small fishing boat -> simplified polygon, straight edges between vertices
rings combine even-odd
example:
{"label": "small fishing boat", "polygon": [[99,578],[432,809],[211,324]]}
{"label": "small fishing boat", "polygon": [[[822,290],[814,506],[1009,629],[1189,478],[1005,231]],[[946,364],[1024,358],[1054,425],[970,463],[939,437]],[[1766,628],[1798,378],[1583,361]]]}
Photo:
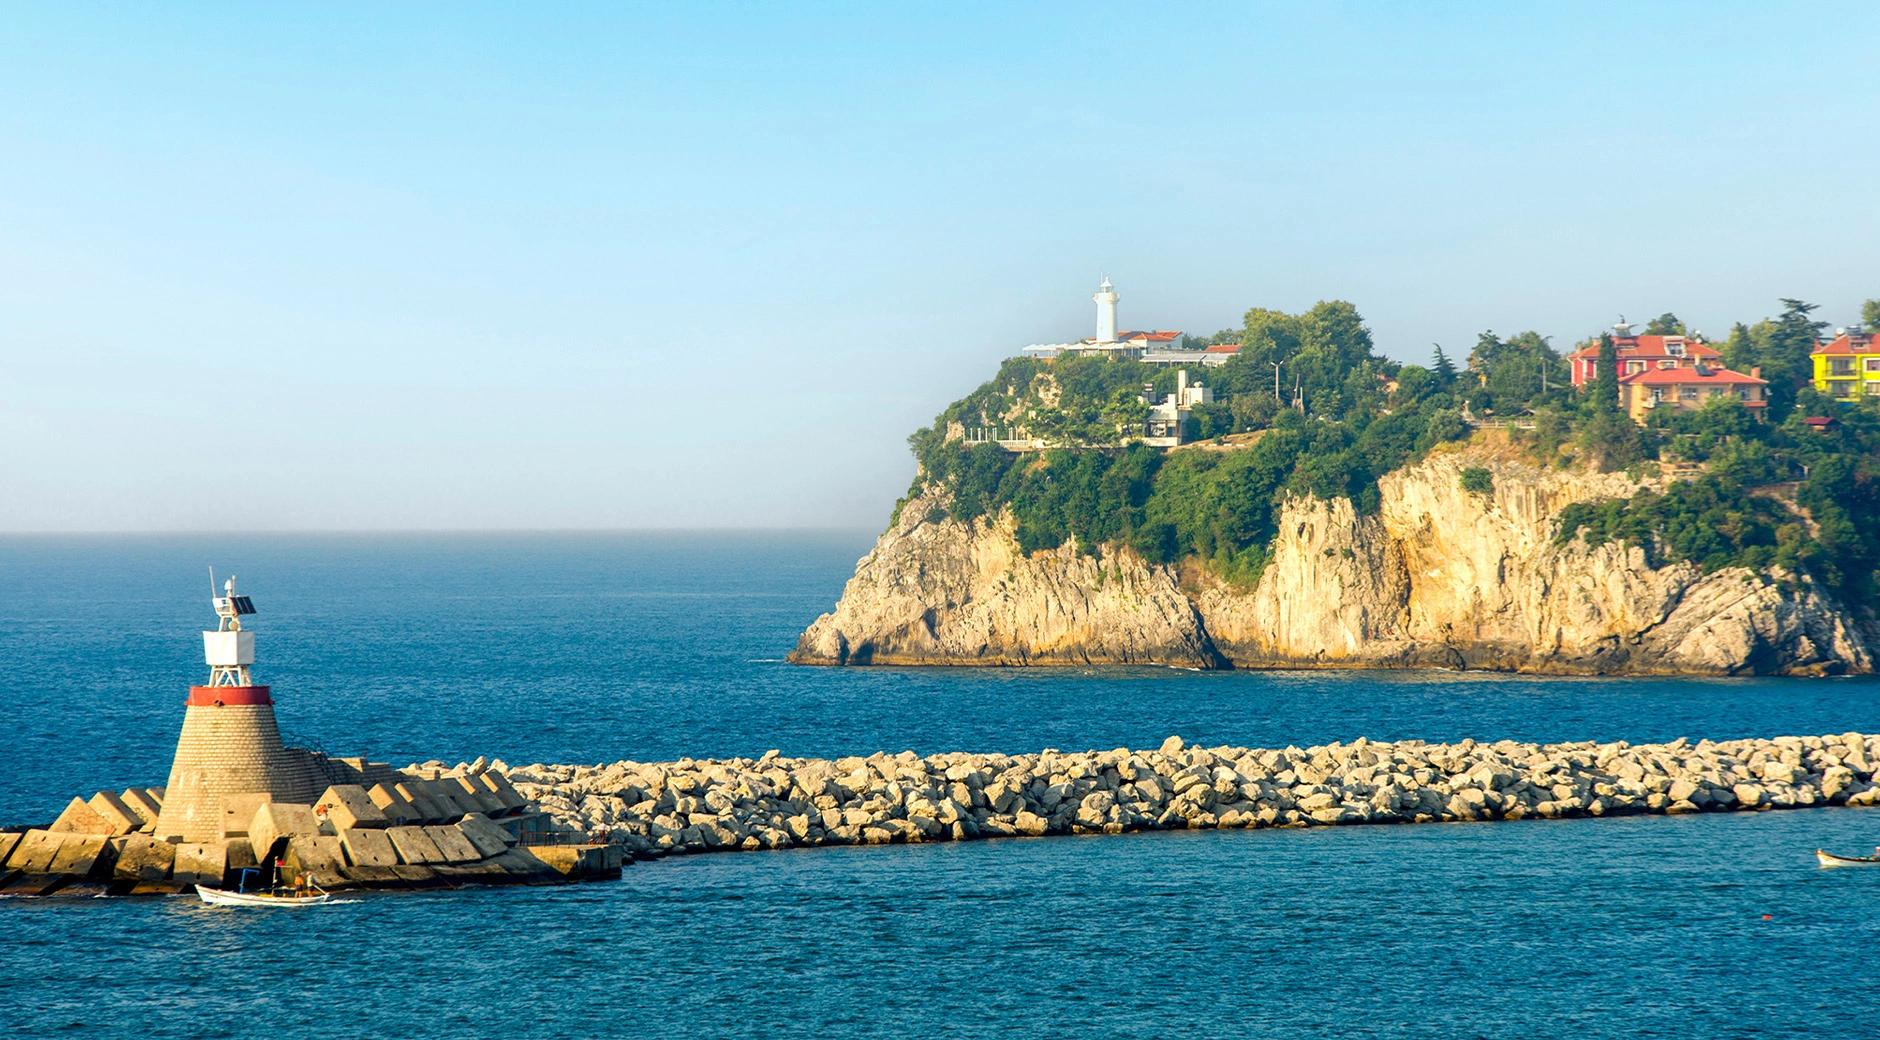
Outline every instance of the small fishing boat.
{"label": "small fishing boat", "polygon": [[1876,855],[1865,857],[1849,857],[1841,856],[1817,849],[1816,854],[1820,868],[1829,868],[1865,866],[1880,866],[1880,847],[1876,847]]}
{"label": "small fishing boat", "polygon": [[332,895],[323,891],[298,893],[236,892],[198,885],[197,893],[203,902],[211,905],[230,906],[300,907],[327,903]]}
{"label": "small fishing boat", "polygon": [[242,870],[238,882],[238,890],[232,891],[201,885],[196,886],[197,895],[206,905],[229,906],[302,907],[327,903],[333,897],[309,877],[304,887],[249,892],[245,888],[248,876],[256,871],[250,868]]}

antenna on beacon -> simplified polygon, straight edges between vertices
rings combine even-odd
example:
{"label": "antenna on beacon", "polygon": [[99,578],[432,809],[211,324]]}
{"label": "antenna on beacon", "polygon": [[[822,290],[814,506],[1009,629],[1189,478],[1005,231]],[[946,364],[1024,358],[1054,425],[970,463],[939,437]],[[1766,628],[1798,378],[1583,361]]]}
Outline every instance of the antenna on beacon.
{"label": "antenna on beacon", "polygon": [[212,606],[218,618],[218,629],[215,633],[204,632],[206,654],[210,668],[209,687],[251,685],[250,667],[254,661],[253,635],[243,632],[240,617],[256,613],[251,597],[236,594],[236,578],[232,574],[217,591],[213,585],[213,571],[211,567],[212,594]]}

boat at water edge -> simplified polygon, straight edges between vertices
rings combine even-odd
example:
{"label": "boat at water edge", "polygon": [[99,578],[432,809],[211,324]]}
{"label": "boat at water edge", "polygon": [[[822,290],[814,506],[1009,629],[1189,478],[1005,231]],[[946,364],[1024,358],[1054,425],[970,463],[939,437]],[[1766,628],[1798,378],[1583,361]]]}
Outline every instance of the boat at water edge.
{"label": "boat at water edge", "polygon": [[246,892],[231,891],[198,885],[196,891],[202,901],[209,905],[229,906],[300,907],[327,903],[333,897],[322,889],[297,893]]}
{"label": "boat at water edge", "polygon": [[1833,854],[1820,849],[1815,850],[1820,868],[1828,868],[1866,866],[1880,866],[1880,847],[1876,847],[1876,855],[1865,857],[1846,857]]}

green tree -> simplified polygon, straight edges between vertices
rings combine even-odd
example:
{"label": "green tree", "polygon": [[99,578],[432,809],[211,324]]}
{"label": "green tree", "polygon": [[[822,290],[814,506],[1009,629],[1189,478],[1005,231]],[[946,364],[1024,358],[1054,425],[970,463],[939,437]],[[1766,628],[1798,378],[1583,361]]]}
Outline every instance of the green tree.
{"label": "green tree", "polygon": [[1492,494],[1494,485],[1492,472],[1484,467],[1467,467],[1459,473],[1459,485],[1462,491],[1481,496]]}
{"label": "green tree", "polygon": [[1440,344],[1435,344],[1434,349],[1434,356],[1431,370],[1436,375],[1440,388],[1447,389],[1454,386],[1457,376],[1457,371],[1455,365],[1447,356]]}
{"label": "green tree", "polygon": [[1809,317],[1818,306],[1791,298],[1783,298],[1784,310],[1775,321],[1761,355],[1763,377],[1769,381],[1769,413],[1771,420],[1779,422],[1792,410],[1798,388],[1812,380],[1812,361],[1810,355],[1825,324]]}
{"label": "green tree", "polygon": [[1865,300],[1861,312],[1861,321],[1864,329],[1870,333],[1880,333],[1880,298]]}
{"label": "green tree", "polygon": [[1673,313],[1667,311],[1647,323],[1644,332],[1648,335],[1687,335],[1684,323]]}
{"label": "green tree", "polygon": [[1720,352],[1725,366],[1737,371],[1747,372],[1761,363],[1756,345],[1752,338],[1748,327],[1739,322],[1734,324]]}
{"label": "green tree", "polygon": [[1594,409],[1602,415],[1617,412],[1619,395],[1618,376],[1618,359],[1616,345],[1610,333],[1602,333],[1599,338],[1599,350],[1596,368],[1596,376],[1592,398]]}

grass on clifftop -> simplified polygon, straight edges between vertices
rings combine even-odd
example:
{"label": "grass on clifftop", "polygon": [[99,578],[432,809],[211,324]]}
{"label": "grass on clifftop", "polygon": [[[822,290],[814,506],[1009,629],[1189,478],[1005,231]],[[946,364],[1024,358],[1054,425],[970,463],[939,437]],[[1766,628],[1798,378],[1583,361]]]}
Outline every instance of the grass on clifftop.
{"label": "grass on clifftop", "polygon": [[[1582,392],[1567,384],[1562,355],[1535,332],[1504,339],[1483,332],[1461,371],[1438,349],[1430,366],[1400,365],[1376,354],[1370,333],[1351,304],[1333,300],[1296,315],[1255,308],[1241,327],[1212,337],[1245,345],[1226,365],[1189,373],[1213,388],[1217,401],[1194,409],[1190,436],[1211,441],[1165,452],[1127,441],[1147,412],[1137,396],[1145,384],[1164,394],[1173,391],[1174,371],[1122,358],[1009,359],[998,373],[908,439],[920,467],[910,496],[932,482],[952,492],[952,516],[965,521],[1011,509],[1022,550],[1122,545],[1157,563],[1197,562],[1232,584],[1251,585],[1265,567],[1279,503],[1294,493],[1350,500],[1361,514],[1377,508],[1377,478],[1472,432],[1462,416],[1518,419],[1510,434],[1535,464],[1616,469],[1668,460],[1700,464],[1705,472],[1662,493],[1572,507],[1563,514],[1559,539],[1641,544],[1655,564],[1687,559],[1706,568],[1779,566],[1810,573],[1850,606],[1868,607],[1880,582],[1880,407],[1831,404],[1807,388],[1782,394],[1769,423],[1757,422],[1735,401],[1720,401],[1696,413],[1662,408],[1641,428],[1616,409],[1616,382],[1606,379]],[[1041,438],[1059,447],[1022,455],[957,439],[962,429]],[[1274,400],[1271,361],[1282,365],[1282,394],[1290,399],[1295,380],[1303,411]],[[1799,418],[1826,413],[1841,420],[1827,431],[1806,427]],[[1223,451],[1215,438],[1256,432],[1261,436]],[[1470,492],[1492,492],[1482,475],[1470,476]]]}

